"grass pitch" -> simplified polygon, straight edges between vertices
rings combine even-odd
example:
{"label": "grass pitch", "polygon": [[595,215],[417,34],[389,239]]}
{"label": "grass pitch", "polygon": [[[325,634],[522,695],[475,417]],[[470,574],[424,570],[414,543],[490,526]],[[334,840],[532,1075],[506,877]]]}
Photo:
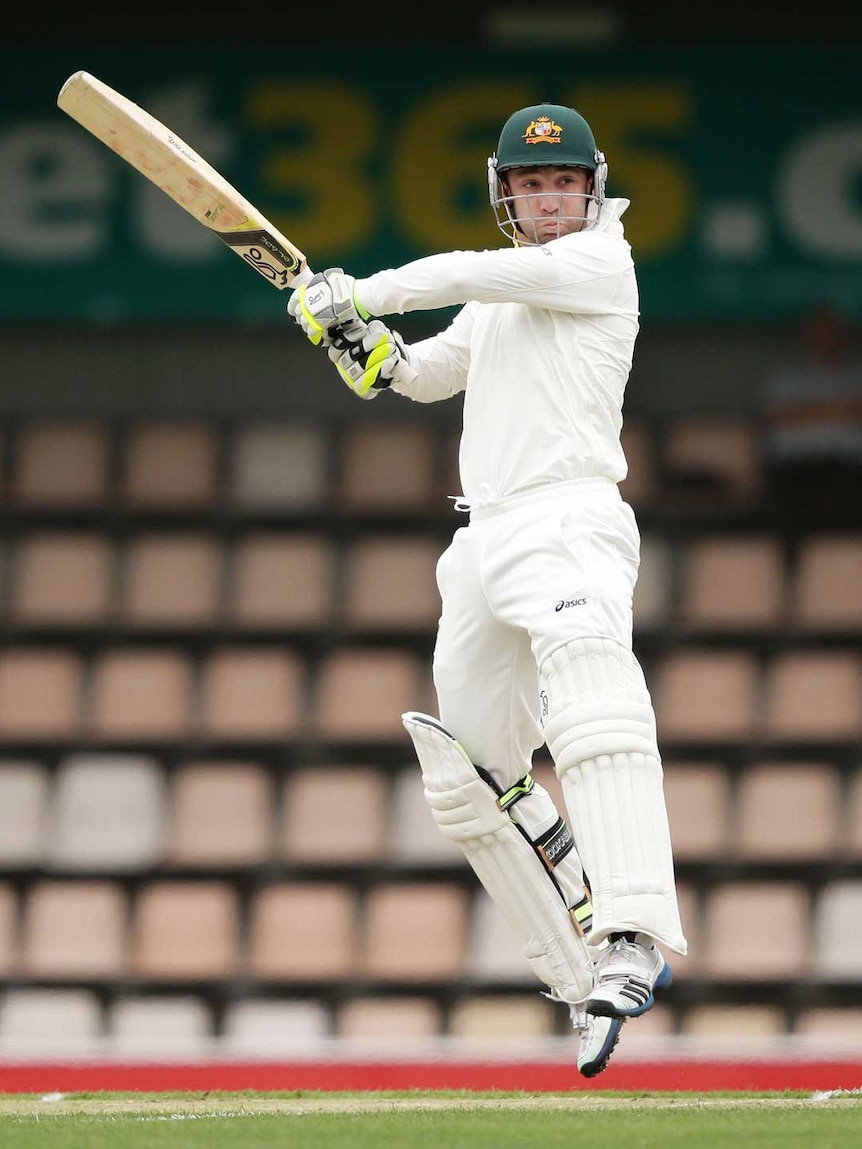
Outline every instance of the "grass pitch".
{"label": "grass pitch", "polygon": [[635,1094],[373,1093],[83,1094],[35,1096],[0,1095],[0,1145],[5,1149],[213,1149],[409,1149],[421,1144],[430,1149],[505,1149],[538,1145],[545,1149],[569,1149],[579,1144],[595,1149],[678,1149],[756,1146],[760,1149],[840,1149],[862,1143],[862,1093],[837,1092],[830,1094]]}

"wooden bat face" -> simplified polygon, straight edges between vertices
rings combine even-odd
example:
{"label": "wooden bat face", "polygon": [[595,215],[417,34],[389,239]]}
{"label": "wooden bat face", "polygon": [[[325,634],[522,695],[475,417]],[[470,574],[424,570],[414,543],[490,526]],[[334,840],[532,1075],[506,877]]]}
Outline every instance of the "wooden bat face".
{"label": "wooden bat face", "polygon": [[59,107],[209,229],[278,289],[292,288],[312,277],[304,254],[188,144],[144,109],[85,71],[77,71],[66,80],[57,97]]}

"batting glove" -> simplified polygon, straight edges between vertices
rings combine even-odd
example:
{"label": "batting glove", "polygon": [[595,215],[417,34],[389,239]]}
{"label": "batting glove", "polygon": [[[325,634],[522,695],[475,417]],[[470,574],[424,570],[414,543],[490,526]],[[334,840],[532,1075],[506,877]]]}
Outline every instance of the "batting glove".
{"label": "batting glove", "polygon": [[416,371],[410,366],[407,350],[400,335],[392,331],[379,320],[374,320],[369,324],[353,322],[344,329],[333,333],[333,340],[327,354],[345,383],[362,399],[372,399],[382,390],[390,386],[393,381],[404,384],[411,382],[416,376]]}
{"label": "batting glove", "polygon": [[331,342],[333,329],[360,319],[366,320],[371,316],[354,301],[355,277],[345,274],[341,268],[330,268],[313,276],[308,283],[300,286],[294,291],[288,303],[287,310],[313,344],[318,345],[322,342],[328,346]]}

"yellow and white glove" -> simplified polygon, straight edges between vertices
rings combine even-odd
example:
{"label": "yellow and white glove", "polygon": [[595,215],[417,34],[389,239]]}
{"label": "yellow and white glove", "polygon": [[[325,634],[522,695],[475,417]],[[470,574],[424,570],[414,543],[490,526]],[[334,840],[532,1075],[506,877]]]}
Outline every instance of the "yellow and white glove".
{"label": "yellow and white glove", "polygon": [[387,327],[379,319],[370,322],[355,321],[332,333],[332,342],[328,349],[328,355],[344,382],[362,399],[371,399],[394,382],[409,384],[418,374],[410,365],[407,349],[400,335]]}
{"label": "yellow and white glove", "polygon": [[332,339],[332,329],[361,320],[370,319],[369,313],[354,300],[355,277],[345,274],[342,268],[330,268],[313,276],[307,284],[300,285],[292,294],[287,306],[287,311],[314,345],[329,345]]}

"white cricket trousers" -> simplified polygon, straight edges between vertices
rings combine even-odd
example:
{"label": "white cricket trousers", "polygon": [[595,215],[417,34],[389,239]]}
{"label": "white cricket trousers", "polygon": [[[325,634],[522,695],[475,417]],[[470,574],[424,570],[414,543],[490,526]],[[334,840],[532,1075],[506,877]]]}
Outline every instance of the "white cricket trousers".
{"label": "white cricket trousers", "polygon": [[538,669],[551,654],[575,638],[608,638],[632,650],[632,602],[639,564],[640,538],[634,514],[612,481],[590,479],[562,483],[472,508],[469,524],[457,530],[436,568],[442,607],[433,660],[433,675],[441,722],[461,744],[473,761],[490,771],[504,789],[529,772],[533,752],[544,743],[542,724],[547,701],[540,693]]}

